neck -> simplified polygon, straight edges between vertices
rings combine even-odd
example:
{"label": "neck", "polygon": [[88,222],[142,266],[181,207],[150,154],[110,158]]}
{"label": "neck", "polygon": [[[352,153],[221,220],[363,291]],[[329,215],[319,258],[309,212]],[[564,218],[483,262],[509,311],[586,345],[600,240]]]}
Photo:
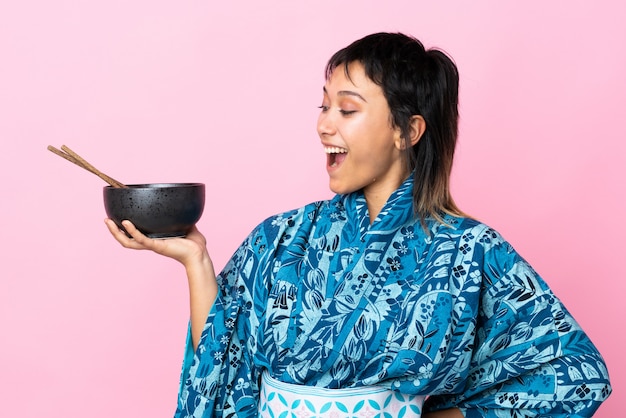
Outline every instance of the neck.
{"label": "neck", "polygon": [[404,180],[403,179],[391,184],[386,184],[378,183],[375,181],[366,187],[363,191],[367,206],[371,225],[377,217],[384,206],[387,202],[392,193],[398,189]]}
{"label": "neck", "polygon": [[370,222],[370,226],[372,224],[377,217],[381,210],[384,205],[384,203],[380,205],[376,205],[372,204],[368,199],[367,204]]}

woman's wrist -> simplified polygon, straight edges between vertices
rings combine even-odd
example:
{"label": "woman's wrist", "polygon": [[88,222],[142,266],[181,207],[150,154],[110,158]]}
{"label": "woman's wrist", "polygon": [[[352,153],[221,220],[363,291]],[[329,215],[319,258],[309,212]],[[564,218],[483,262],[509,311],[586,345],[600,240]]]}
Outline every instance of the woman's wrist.
{"label": "woman's wrist", "polygon": [[183,263],[187,274],[189,281],[193,281],[204,282],[208,279],[214,281],[215,275],[213,266],[212,261],[207,252],[203,252],[200,256],[187,260]]}

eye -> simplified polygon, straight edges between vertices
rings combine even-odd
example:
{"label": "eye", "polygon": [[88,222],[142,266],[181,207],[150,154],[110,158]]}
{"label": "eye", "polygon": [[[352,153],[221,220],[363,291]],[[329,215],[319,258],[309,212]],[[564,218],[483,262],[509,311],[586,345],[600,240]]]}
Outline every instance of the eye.
{"label": "eye", "polygon": [[345,110],[341,109],[340,112],[343,116],[348,116],[357,112],[354,110]]}
{"label": "eye", "polygon": [[321,109],[322,112],[325,112],[329,110],[329,106],[323,105],[317,107],[320,109]]}

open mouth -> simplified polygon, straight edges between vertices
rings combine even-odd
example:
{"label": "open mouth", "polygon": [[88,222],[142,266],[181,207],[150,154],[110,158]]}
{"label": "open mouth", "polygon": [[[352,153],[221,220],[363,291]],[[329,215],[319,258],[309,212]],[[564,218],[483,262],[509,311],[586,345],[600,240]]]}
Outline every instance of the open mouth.
{"label": "open mouth", "polygon": [[348,151],[346,149],[338,147],[324,147],[325,152],[328,158],[327,161],[328,167],[335,168],[339,166],[345,159]]}

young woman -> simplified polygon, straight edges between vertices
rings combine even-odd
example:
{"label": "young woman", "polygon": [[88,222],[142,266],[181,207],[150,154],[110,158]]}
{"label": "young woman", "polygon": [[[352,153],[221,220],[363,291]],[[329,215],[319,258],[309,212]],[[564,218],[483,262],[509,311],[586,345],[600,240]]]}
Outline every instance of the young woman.
{"label": "young woman", "polygon": [[191,308],[190,337],[184,363],[176,417],[240,417],[277,416],[286,411],[308,413],[315,416],[358,416],[363,412],[383,416],[474,417],[591,416],[611,391],[605,364],[590,340],[541,278],[495,230],[462,214],[450,197],[449,180],[457,134],[458,72],[453,62],[439,50],[426,50],[418,40],[401,34],[381,33],[365,37],[336,53],[328,62],[318,127],[334,198],[270,217],[254,229],[216,278],[204,237],[195,228],[185,239],[153,240],[142,235],[127,221],[124,225],[134,239],[129,239],[108,219],[109,232],[125,247],[151,250],[182,262],[189,280]]}

